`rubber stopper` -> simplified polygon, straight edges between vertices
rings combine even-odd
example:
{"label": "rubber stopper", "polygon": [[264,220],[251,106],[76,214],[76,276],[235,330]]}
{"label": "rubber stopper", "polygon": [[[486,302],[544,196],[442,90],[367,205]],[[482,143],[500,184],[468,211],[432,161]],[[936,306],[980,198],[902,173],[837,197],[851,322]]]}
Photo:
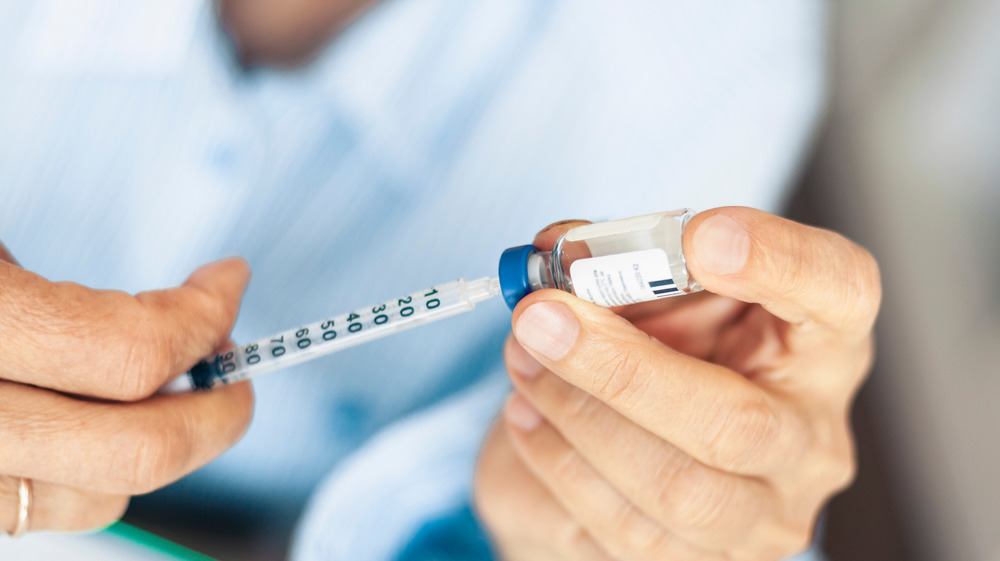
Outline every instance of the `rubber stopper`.
{"label": "rubber stopper", "polygon": [[532,291],[528,274],[528,261],[530,256],[538,250],[534,245],[525,245],[506,249],[502,254],[499,263],[499,276],[502,295],[509,308],[513,310],[521,299]]}

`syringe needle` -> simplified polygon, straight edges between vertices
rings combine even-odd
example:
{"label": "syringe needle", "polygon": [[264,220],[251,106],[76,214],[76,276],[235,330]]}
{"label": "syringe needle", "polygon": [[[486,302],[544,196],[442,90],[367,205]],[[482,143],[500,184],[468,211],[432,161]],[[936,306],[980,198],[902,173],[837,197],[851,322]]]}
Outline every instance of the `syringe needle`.
{"label": "syringe needle", "polygon": [[500,293],[499,279],[487,277],[471,281],[463,279],[437,286],[367,308],[280,333],[237,348],[231,349],[202,360],[189,371],[162,387],[160,393],[179,393],[191,391],[205,391],[221,385],[241,381],[274,370],[296,364],[421,325],[472,310],[476,304],[494,297]]}

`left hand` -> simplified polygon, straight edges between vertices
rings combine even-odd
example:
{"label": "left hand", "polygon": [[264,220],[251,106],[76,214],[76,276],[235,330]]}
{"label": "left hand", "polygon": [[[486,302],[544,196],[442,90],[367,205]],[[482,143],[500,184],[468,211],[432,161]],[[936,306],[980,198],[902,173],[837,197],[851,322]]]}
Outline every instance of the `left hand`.
{"label": "left hand", "polygon": [[[881,293],[877,264],[867,252],[839,235],[745,208],[722,208],[697,214],[685,229],[684,246],[690,272],[710,292],[619,309],[616,313],[552,289],[531,294],[518,305],[512,318],[515,339],[508,340],[504,356],[516,390],[484,445],[477,470],[476,506],[505,559],[778,560],[808,548],[817,516],[830,496],[850,484],[855,467],[848,409],[871,364],[873,328]],[[570,224],[543,230],[535,244],[547,249]]]}

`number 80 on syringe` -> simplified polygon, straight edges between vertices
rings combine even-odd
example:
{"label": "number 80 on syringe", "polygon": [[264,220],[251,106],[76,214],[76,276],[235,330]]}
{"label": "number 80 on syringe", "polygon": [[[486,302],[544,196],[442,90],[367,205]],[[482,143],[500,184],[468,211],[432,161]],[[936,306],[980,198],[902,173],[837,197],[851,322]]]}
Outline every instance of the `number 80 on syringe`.
{"label": "number 80 on syringe", "polygon": [[184,376],[167,385],[163,390],[169,392],[206,390],[218,385],[232,383],[276,369],[288,366],[395,332],[471,309],[477,302],[490,298],[500,290],[494,278],[471,281],[460,280],[383,303],[360,312],[355,312],[281,333],[216,355],[203,360]]}

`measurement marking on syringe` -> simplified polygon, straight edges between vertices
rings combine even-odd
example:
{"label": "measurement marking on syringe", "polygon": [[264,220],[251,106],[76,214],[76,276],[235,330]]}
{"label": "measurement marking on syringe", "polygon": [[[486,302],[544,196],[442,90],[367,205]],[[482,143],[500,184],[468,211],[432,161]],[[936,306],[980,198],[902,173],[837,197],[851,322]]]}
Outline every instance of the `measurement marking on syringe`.
{"label": "measurement marking on syringe", "polygon": [[281,367],[288,366],[428,322],[470,310],[479,302],[499,294],[499,283],[494,279],[485,278],[469,282],[464,279],[388,301],[377,305],[280,333],[213,356],[202,361],[187,374],[168,384],[164,391],[206,390],[219,384],[233,383]]}

